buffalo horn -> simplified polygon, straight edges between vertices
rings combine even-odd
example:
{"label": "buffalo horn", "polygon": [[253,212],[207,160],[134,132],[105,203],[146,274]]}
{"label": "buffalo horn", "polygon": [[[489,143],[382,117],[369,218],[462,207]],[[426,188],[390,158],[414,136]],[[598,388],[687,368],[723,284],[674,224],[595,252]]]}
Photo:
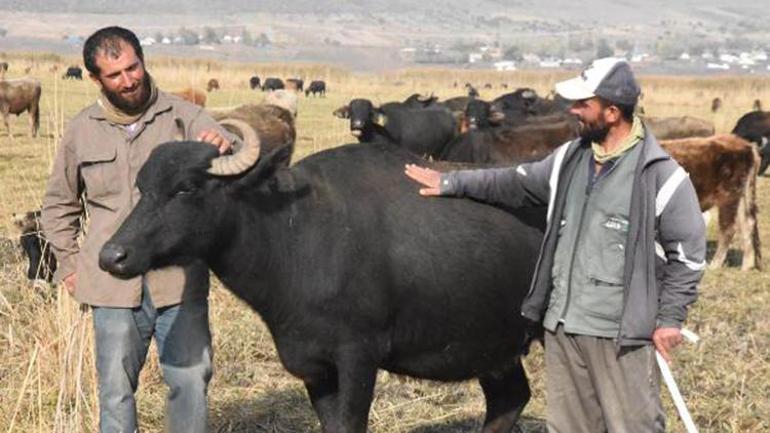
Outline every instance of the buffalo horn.
{"label": "buffalo horn", "polygon": [[231,126],[241,131],[243,138],[243,146],[236,154],[220,156],[211,161],[211,166],[208,170],[208,173],[219,176],[228,176],[240,174],[247,170],[255,164],[259,157],[260,151],[260,141],[254,129],[246,123],[240,120],[229,118],[219,120],[219,124],[225,126]]}

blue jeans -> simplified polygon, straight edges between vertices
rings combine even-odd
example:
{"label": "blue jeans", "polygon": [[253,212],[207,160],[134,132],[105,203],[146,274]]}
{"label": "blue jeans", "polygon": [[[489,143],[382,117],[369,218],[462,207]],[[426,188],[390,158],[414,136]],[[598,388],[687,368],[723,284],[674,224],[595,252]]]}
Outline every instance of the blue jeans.
{"label": "blue jeans", "polygon": [[151,338],[155,336],[163,378],[169,388],[167,399],[167,432],[205,432],[207,428],[207,388],[211,375],[212,358],[207,299],[199,300],[156,309],[145,286],[141,306],[134,308],[119,308],[93,307],[93,316],[95,332],[96,362],[99,383],[100,433],[134,433],[138,428],[134,394],[137,389],[139,375],[145,361]]}

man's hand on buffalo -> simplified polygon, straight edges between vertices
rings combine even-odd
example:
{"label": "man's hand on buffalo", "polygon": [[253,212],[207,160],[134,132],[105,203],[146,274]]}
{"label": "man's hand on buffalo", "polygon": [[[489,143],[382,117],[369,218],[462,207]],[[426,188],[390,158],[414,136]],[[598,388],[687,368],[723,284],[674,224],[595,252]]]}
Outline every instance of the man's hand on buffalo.
{"label": "man's hand on buffalo", "polygon": [[440,185],[441,173],[435,170],[418,166],[414,164],[406,164],[405,169],[405,174],[412,179],[426,187],[419,190],[419,194],[426,196],[440,196]]}
{"label": "man's hand on buffalo", "polygon": [[198,141],[206,142],[212,144],[218,148],[220,154],[224,154],[228,152],[231,148],[232,144],[229,140],[222,136],[218,131],[214,130],[203,130],[198,136]]}

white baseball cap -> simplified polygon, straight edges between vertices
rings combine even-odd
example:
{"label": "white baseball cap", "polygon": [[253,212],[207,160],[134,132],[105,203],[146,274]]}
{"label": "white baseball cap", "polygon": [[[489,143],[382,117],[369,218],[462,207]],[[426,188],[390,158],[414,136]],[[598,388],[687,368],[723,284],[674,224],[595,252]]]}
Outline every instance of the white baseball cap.
{"label": "white baseball cap", "polygon": [[577,77],[557,83],[555,87],[558,94],[569,100],[577,100],[586,99],[598,96],[610,102],[629,105],[635,104],[641,91],[626,59],[609,57],[596,60],[584,70]]}

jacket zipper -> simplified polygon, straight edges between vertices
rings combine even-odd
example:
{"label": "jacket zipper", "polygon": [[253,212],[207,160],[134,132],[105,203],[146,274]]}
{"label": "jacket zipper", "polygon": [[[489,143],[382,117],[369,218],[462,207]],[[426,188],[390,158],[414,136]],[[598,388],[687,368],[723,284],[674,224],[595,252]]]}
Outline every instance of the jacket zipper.
{"label": "jacket zipper", "polygon": [[574,263],[582,232],[585,213],[591,194],[593,188],[589,183],[585,192],[585,199],[583,204],[577,229],[578,229],[576,236],[573,253],[572,252],[570,263],[567,284],[567,291],[565,301],[565,305],[559,320],[564,325],[566,321],[566,317],[569,307],[571,295],[572,280],[572,276],[574,268]]}

